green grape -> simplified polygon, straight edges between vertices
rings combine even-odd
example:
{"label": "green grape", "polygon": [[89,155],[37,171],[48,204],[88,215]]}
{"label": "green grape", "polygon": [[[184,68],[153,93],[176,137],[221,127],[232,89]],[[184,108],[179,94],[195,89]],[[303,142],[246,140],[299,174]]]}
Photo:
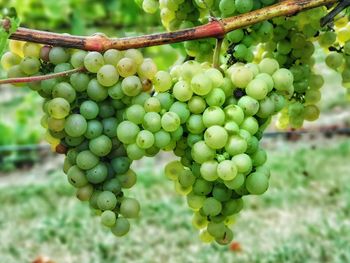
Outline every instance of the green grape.
{"label": "green grape", "polygon": [[159,99],[155,97],[151,97],[147,99],[144,104],[144,108],[146,112],[160,112],[161,110],[161,105]]}
{"label": "green grape", "polygon": [[178,100],[182,102],[183,102],[187,101],[191,99],[193,94],[193,91],[192,91],[189,83],[185,81],[180,81],[176,83],[173,88],[173,96]]}
{"label": "green grape", "polygon": [[108,97],[108,90],[104,87],[99,84],[97,80],[98,79],[91,79],[87,87],[87,94],[89,98],[97,102],[100,102],[104,100]]}
{"label": "green grape", "polygon": [[208,225],[208,221],[206,217],[205,217],[199,213],[194,213],[193,219],[192,220],[192,224],[195,228],[199,229],[203,229],[204,228]]}
{"label": "green grape", "polygon": [[9,69],[7,73],[7,77],[10,78],[24,77],[27,75],[21,70],[19,65],[14,65],[16,66],[13,66]]}
{"label": "green grape", "polygon": [[97,137],[101,135],[103,131],[103,127],[102,123],[96,120],[91,120],[87,122],[87,127],[86,131],[84,135],[87,139],[92,139]]}
{"label": "green grape", "polygon": [[213,149],[219,149],[223,148],[226,144],[228,139],[228,135],[225,129],[225,128],[222,127],[217,125],[213,125],[206,130],[204,134],[204,139],[206,144]]}
{"label": "green grape", "polygon": [[260,101],[259,104],[259,111],[257,112],[257,116],[261,118],[267,118],[271,116],[275,113],[275,103],[270,97],[266,97],[266,98]]}
{"label": "green grape", "polygon": [[183,170],[179,175],[178,180],[179,184],[183,187],[186,188],[192,187],[196,179],[196,178],[190,170]]}
{"label": "green grape", "polygon": [[83,170],[89,170],[91,169],[99,163],[99,158],[92,153],[91,151],[87,150],[86,150],[79,153],[78,154],[76,158],[76,163],[79,168]]}
{"label": "green grape", "polygon": [[79,200],[84,201],[88,201],[90,200],[93,193],[94,189],[92,185],[88,184],[78,189],[76,195]]}
{"label": "green grape", "polygon": [[266,161],[267,160],[267,156],[265,151],[261,149],[258,150],[251,156],[252,160],[254,166],[259,166],[263,165]]}
{"label": "green grape", "polygon": [[196,195],[192,192],[188,195],[187,196],[187,202],[188,206],[194,210],[198,210],[202,207],[205,200],[206,199],[205,196],[202,196]]}
{"label": "green grape", "polygon": [[333,69],[336,69],[340,67],[344,62],[343,55],[340,53],[336,52],[332,52],[328,54],[325,60],[327,66]]}
{"label": "green grape", "polygon": [[171,88],[172,84],[172,80],[170,75],[168,72],[164,71],[160,71],[155,74],[153,85],[154,83],[154,87],[157,92],[163,92],[167,91]]}
{"label": "green grape", "polygon": [[104,182],[108,175],[108,169],[106,165],[106,164],[99,162],[101,163],[99,163],[91,169],[86,172],[86,176],[88,181],[93,184],[96,184]]}
{"label": "green grape", "polygon": [[122,175],[118,175],[117,178],[120,181],[122,188],[126,188],[128,189],[135,185],[137,178],[135,172],[131,169],[129,169],[126,173]]}
{"label": "green grape", "polygon": [[[154,112],[147,112],[144,116],[144,118],[142,124],[143,128],[148,130],[153,133],[154,133],[160,130],[161,128],[161,117],[158,113]],[[129,131],[124,131],[127,132]]]}
{"label": "green grape", "polygon": [[29,75],[33,75],[39,72],[40,66],[41,66],[39,61],[37,58],[27,57],[25,58],[24,58],[20,64],[20,68],[25,74]]}
{"label": "green grape", "polygon": [[139,214],[140,210],[140,206],[138,201],[136,199],[132,198],[124,198],[121,203],[120,206],[120,214],[126,218],[137,218]]}
{"label": "green grape", "polygon": [[238,173],[236,177],[232,180],[226,181],[224,181],[224,183],[229,189],[236,190],[242,187],[245,181],[245,176],[242,174]]}
{"label": "green grape", "polygon": [[173,112],[177,114],[178,115],[180,119],[180,123],[182,124],[186,122],[190,115],[190,112],[188,108],[188,105],[185,103],[177,101],[170,107],[169,112]]}
{"label": "green grape", "polygon": [[97,75],[97,81],[103,86],[110,87],[114,85],[118,82],[119,78],[119,75],[116,69],[113,65],[104,65],[98,70]]}
{"label": "green grape", "polygon": [[54,87],[52,90],[52,96],[55,98],[63,98],[70,103],[72,103],[76,98],[76,92],[70,84],[66,82],[61,82],[54,86]]}
{"label": "green grape", "polygon": [[141,148],[135,143],[133,144],[131,144],[126,147],[126,151],[128,156],[131,160],[138,160],[145,156],[146,154],[145,150]]}
{"label": "green grape", "polygon": [[287,90],[293,85],[293,80],[294,82],[293,74],[288,70],[283,68],[278,70],[272,75],[272,77],[275,85],[275,89],[280,91]]}
{"label": "green grape", "polygon": [[117,203],[117,199],[113,192],[107,191],[103,191],[98,195],[97,202],[98,208],[104,211],[105,210],[113,210],[115,207]]}
{"label": "green grape", "polygon": [[237,175],[237,168],[234,163],[230,160],[224,160],[218,164],[217,171],[218,176],[222,179],[226,181],[229,181],[234,179]]}
{"label": "green grape", "polygon": [[102,121],[103,126],[103,130],[104,134],[111,138],[115,137],[116,135],[117,128],[118,126],[118,122],[116,118],[111,117],[109,118],[104,118]]}
{"label": "green grape", "polygon": [[215,155],[215,150],[211,149],[204,141],[199,141],[193,145],[193,147],[191,151],[191,154],[193,158],[196,162],[201,164],[205,162],[213,159]]}
{"label": "green grape", "polygon": [[246,90],[247,95],[257,100],[261,100],[265,98],[266,97],[269,90],[268,91],[268,87],[264,81],[260,79],[254,79],[247,85]]}
{"label": "green grape", "polygon": [[248,146],[246,140],[245,140],[241,137],[238,135],[233,135],[229,137],[229,138],[226,145],[225,146],[225,150],[232,156],[243,153],[246,151]]}
{"label": "green grape", "polygon": [[101,135],[97,137],[90,140],[89,144],[89,148],[92,153],[100,157],[106,156],[111,150],[112,148],[112,142],[110,138],[105,135]]}
{"label": "green grape", "polygon": [[102,225],[106,226],[107,227],[113,227],[116,223],[116,216],[114,212],[109,210],[105,210],[107,211],[102,212],[101,217],[101,221]]}
{"label": "green grape", "polygon": [[[60,47],[52,47],[49,53],[49,61],[55,65],[56,65],[67,62],[68,61],[70,56],[69,55],[64,48]],[[33,57],[37,57],[39,56],[35,56]]]}
{"label": "green grape", "polygon": [[112,233],[117,236],[120,237],[124,236],[125,235],[129,232],[130,228],[130,224],[128,220],[126,218],[120,217],[118,218],[117,219],[115,224],[111,229]]}
{"label": "green grape", "polygon": [[214,198],[219,201],[222,202],[229,201],[232,195],[232,190],[227,188],[224,184],[218,184],[214,186],[212,193]]}
{"label": "green grape", "polygon": [[162,116],[161,121],[161,125],[164,130],[168,132],[173,132],[179,128],[180,124],[180,119],[178,115],[176,113],[172,112],[167,112]]}
{"label": "green grape", "polygon": [[225,119],[228,121],[231,121],[239,125],[243,122],[244,118],[244,113],[241,107],[240,107],[236,105],[230,105],[226,107],[225,107],[224,111],[225,115]]}
{"label": "green grape", "polygon": [[267,191],[269,184],[268,178],[262,173],[256,172],[249,175],[246,180],[246,187],[249,192],[250,193],[256,195],[260,195]]}
{"label": "green grape", "polygon": [[249,155],[243,153],[233,156],[232,159],[233,163],[235,164],[238,172],[239,173],[245,174],[251,171],[252,167],[252,161]]}
{"label": "green grape", "polygon": [[222,222],[217,223],[211,222],[209,222],[207,229],[208,233],[212,236],[216,238],[221,238],[225,235],[226,227],[224,223]]}
{"label": "green grape", "polygon": [[201,96],[207,95],[212,90],[213,86],[211,79],[205,74],[203,72],[202,74],[198,74],[193,77],[191,81],[191,88],[194,93]]}
{"label": "green grape", "polygon": [[68,170],[67,175],[67,176],[69,183],[73,185],[74,187],[79,188],[83,187],[88,184],[88,182],[86,176],[83,171],[78,168],[78,166],[74,165]]}
{"label": "green grape", "polygon": [[147,149],[153,146],[153,145],[155,141],[154,135],[149,131],[147,130],[141,130],[138,134],[136,138],[136,142],[137,146],[141,148],[142,149]]}
{"label": "green grape", "polygon": [[200,115],[191,115],[187,121],[186,126],[187,130],[193,134],[202,134],[205,129],[204,122],[203,124],[202,116]]}
{"label": "green grape", "polygon": [[168,111],[173,104],[174,104],[174,100],[172,95],[170,93],[166,92],[167,93],[159,93],[155,96],[160,102],[162,110],[163,109]]}
{"label": "green grape", "polygon": [[234,52],[233,54],[235,58],[239,60],[244,59],[246,59],[248,57],[249,51],[247,47],[242,43],[241,44],[237,44],[234,48]]}
{"label": "green grape", "polygon": [[260,73],[266,73],[272,76],[279,68],[279,65],[277,61],[273,59],[269,58],[264,58],[259,64],[259,69]]}
{"label": "green grape", "polygon": [[109,101],[105,101],[101,103],[100,102],[99,109],[99,117],[103,118],[107,118],[110,117],[115,116],[115,110],[112,105]]}
{"label": "green grape", "polygon": [[86,91],[87,87],[89,83],[90,79],[88,75],[83,73],[75,73],[70,76],[70,83],[74,89],[78,92],[82,92]]}
{"label": "green grape", "polygon": [[171,139],[171,137],[169,133],[163,130],[159,130],[161,131],[157,131],[154,135],[154,145],[159,148],[161,149],[168,145],[170,143]]}
{"label": "green grape", "polygon": [[152,59],[146,58],[146,60],[145,58],[140,66],[139,64],[138,71],[137,69],[138,74],[141,78],[150,79],[150,80],[154,79],[155,76],[158,70],[157,71],[157,66],[153,61]]}
{"label": "green grape", "polygon": [[95,119],[98,116],[99,110],[98,104],[93,101],[89,100],[85,101],[80,105],[80,114],[87,120]]}
{"label": "green grape", "polygon": [[3,69],[7,71],[8,70],[12,67],[21,63],[21,57],[14,53],[10,52],[7,52],[3,54],[1,58],[1,65],[3,68]]}
{"label": "green grape", "polygon": [[170,162],[166,165],[164,170],[166,177],[173,181],[177,180],[180,174],[184,169],[184,168],[180,161],[173,161],[171,162]]}
{"label": "green grape", "polygon": [[246,13],[251,11],[253,8],[253,0],[235,0],[235,4],[234,2],[237,12],[243,14],[241,13]]}
{"label": "green grape", "polygon": [[227,131],[228,135],[238,134],[239,132],[239,126],[233,121],[228,121],[230,122],[226,122],[224,126],[225,130]]}
{"label": "green grape", "polygon": [[118,63],[123,57],[123,52],[115,49],[108,49],[103,55],[104,60],[106,64],[112,65],[116,67],[117,67]]}
{"label": "green grape", "polygon": [[200,167],[200,173],[203,178],[207,181],[214,181],[218,179],[217,168],[218,164],[217,161],[213,160],[208,161],[204,162],[203,162]]}
{"label": "green grape", "polygon": [[48,117],[47,121],[47,125],[50,130],[52,131],[59,132],[63,130],[65,126],[65,120],[63,119],[57,119],[50,117]]}
{"label": "green grape", "polygon": [[73,114],[67,117],[65,124],[65,131],[69,136],[74,137],[78,137],[84,135],[87,129],[87,122],[85,118],[82,115],[78,114]]}
{"label": "green grape", "polygon": [[88,52],[84,59],[84,65],[87,70],[92,73],[97,73],[99,70],[105,63],[103,56],[99,53],[95,51],[91,51],[93,52]]}
{"label": "green grape", "polygon": [[256,114],[258,112],[259,108],[259,102],[253,98],[248,96],[244,96],[240,98],[238,102],[238,105],[243,111],[246,116],[252,116]]}
{"label": "green grape", "polygon": [[221,108],[215,106],[209,107],[204,111],[203,116],[203,122],[206,128],[214,125],[218,125],[220,126],[224,124],[225,120],[225,115],[224,111]]}
{"label": "green grape", "polygon": [[237,67],[232,70],[231,78],[232,82],[236,87],[240,88],[244,88],[252,81],[254,76],[252,71],[248,68],[244,67]]}
{"label": "green grape", "polygon": [[213,186],[213,183],[211,182],[209,182],[203,179],[199,178],[198,180],[197,178],[193,186],[193,193],[197,195],[204,196],[208,195],[212,190]]}
{"label": "green grape", "polygon": [[70,64],[75,68],[79,68],[84,66],[84,61],[85,57],[87,54],[87,52],[83,50],[76,50],[72,55],[70,59]]}
{"label": "green grape", "polygon": [[221,202],[212,197],[210,197],[206,199],[203,204],[203,211],[205,215],[210,216],[215,216],[221,213],[222,207]]}
{"label": "green grape", "polygon": [[119,157],[112,159],[111,162],[113,169],[117,174],[125,174],[129,169],[131,164],[131,160],[127,157]]}
{"label": "green grape", "polygon": [[123,79],[121,86],[122,90],[126,96],[136,96],[141,93],[142,89],[142,84],[140,80],[137,76],[127,76],[127,77]]}
{"label": "green grape", "polygon": [[117,65],[117,70],[120,76],[121,76],[124,78],[131,76],[136,74],[137,70],[137,65],[134,60],[130,58],[125,57],[121,59],[120,59]]}
{"label": "green grape", "polygon": [[[231,0],[220,0],[219,7],[220,12],[225,16],[228,16],[232,14],[236,11],[236,7],[233,1]],[[236,43],[240,42],[238,41],[239,42],[234,42]]]}
{"label": "green grape", "polygon": [[110,191],[117,195],[117,194],[121,193],[121,184],[117,178],[113,178],[113,179],[108,180],[103,183],[103,190]]}
{"label": "green grape", "polygon": [[194,96],[188,101],[188,105],[190,112],[192,112],[194,114],[199,114],[203,112],[206,108],[206,103],[204,99],[202,97],[198,96]]}
{"label": "green grape", "polygon": [[144,109],[141,105],[135,104],[127,108],[125,114],[126,114],[126,118],[130,121],[136,124],[141,124],[143,120],[145,113],[146,113]]}
{"label": "green grape", "polygon": [[306,90],[305,97],[305,102],[312,104],[314,104],[320,101],[321,99],[321,92],[318,90],[308,90],[307,92]]}
{"label": "green grape", "polygon": [[320,112],[319,108],[315,105],[307,105],[306,107],[305,105],[303,117],[308,121],[314,121],[318,119],[320,114]]}
{"label": "green grape", "polygon": [[259,128],[259,124],[257,120],[253,117],[247,117],[243,122],[240,127],[240,128],[245,130],[249,132],[252,135],[256,134],[258,132]]}
{"label": "green grape", "polygon": [[214,88],[205,98],[206,101],[209,106],[221,106],[225,103],[226,97],[224,91],[220,88]]}

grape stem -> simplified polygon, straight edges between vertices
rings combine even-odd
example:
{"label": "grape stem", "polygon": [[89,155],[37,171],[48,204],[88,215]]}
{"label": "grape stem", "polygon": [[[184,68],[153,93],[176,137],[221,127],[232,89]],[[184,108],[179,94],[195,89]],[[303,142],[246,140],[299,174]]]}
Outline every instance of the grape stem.
{"label": "grape stem", "polygon": [[213,57],[213,67],[221,71],[220,64],[220,54],[223,41],[223,38],[217,38],[216,40],[216,44]]}
{"label": "grape stem", "polygon": [[0,85],[2,84],[21,83],[35,82],[49,79],[67,76],[73,74],[73,73],[82,72],[86,70],[84,67],[79,67],[81,68],[78,68],[61,72],[44,75],[35,76],[25,77],[12,78],[4,79],[0,80]]}
{"label": "grape stem", "polygon": [[[289,16],[299,12],[305,10],[336,3],[338,0],[285,0],[274,5],[240,15],[220,20],[211,21],[204,25],[177,31],[165,33],[159,33],[135,37],[115,38],[109,38],[102,35],[95,35],[86,37],[54,33],[29,29],[20,27],[9,37],[12,39],[56,46],[102,52],[109,49],[113,49],[124,50],[132,48],[138,48],[175,43],[191,40],[207,38],[211,37],[216,38],[223,38],[227,33],[237,29],[246,27],[270,19],[281,16]],[[1,26],[6,30],[5,25],[8,25],[9,20],[2,20]]]}
{"label": "grape stem", "polygon": [[324,26],[331,22],[337,15],[345,9],[350,6],[350,0],[344,0],[338,4],[332,11],[323,18],[321,20],[321,26]]}

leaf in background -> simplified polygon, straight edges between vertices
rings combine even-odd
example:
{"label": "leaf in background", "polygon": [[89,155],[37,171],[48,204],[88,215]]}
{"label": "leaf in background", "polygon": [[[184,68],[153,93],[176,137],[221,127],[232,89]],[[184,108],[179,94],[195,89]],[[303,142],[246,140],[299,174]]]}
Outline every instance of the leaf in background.
{"label": "leaf in background", "polygon": [[72,19],[72,26],[71,33],[74,35],[85,35],[86,22],[84,18],[77,12],[73,12]]}
{"label": "leaf in background", "polygon": [[6,48],[7,41],[12,33],[14,33],[17,29],[19,27],[20,21],[16,16],[16,12],[14,11],[13,11],[8,14],[14,15],[14,17],[4,16],[5,20],[4,19],[0,28],[0,54],[2,54],[3,53],[5,48]]}

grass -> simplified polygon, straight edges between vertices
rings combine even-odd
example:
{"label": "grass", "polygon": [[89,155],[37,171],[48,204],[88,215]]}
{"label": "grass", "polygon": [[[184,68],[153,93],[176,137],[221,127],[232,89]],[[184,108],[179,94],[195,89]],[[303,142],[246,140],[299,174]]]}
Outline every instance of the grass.
{"label": "grass", "polygon": [[237,262],[241,263],[304,262],[330,262],[335,263],[350,262],[350,192],[349,175],[350,139],[337,141],[332,140],[328,143],[318,142],[318,149],[302,143],[292,145],[284,143],[282,148],[275,145],[269,147],[269,164],[272,169],[271,187],[264,196],[246,198],[246,207],[238,218],[234,229],[236,234],[235,240],[242,250],[233,251],[228,247],[202,244],[198,239],[196,230],[191,226],[191,214],[182,197],[177,196],[172,186],[159,171],[168,156],[161,156],[161,159],[154,161],[147,159],[141,163],[137,164],[139,173],[138,184],[128,193],[139,199],[142,205],[142,214],[140,218],[132,222],[132,229],[128,236],[122,239],[117,239],[106,229],[101,226],[97,217],[92,215],[87,205],[73,198],[74,190],[66,182],[65,176],[58,170],[46,173],[40,168],[18,176],[17,180],[6,177],[0,179],[0,202],[1,206],[0,221],[0,262],[12,263],[31,262],[39,255],[46,255],[56,262],[112,263],[137,262],[143,263],[178,262]]}

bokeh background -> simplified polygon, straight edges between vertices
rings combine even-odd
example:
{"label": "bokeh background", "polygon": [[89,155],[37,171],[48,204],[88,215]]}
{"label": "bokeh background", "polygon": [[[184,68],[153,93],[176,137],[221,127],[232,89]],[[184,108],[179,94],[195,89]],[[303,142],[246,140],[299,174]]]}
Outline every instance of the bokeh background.
{"label": "bokeh background", "polygon": [[[0,86],[0,262],[13,263],[31,262],[36,263],[81,263],[112,263],[137,262],[142,263],[215,262],[318,262],[343,263],[350,262],[350,141],[349,133],[350,115],[348,100],[337,73],[318,63],[316,70],[326,78],[321,104],[322,116],[318,122],[304,126],[309,132],[301,134],[276,134],[273,123],[262,141],[269,154],[268,163],[272,170],[271,184],[267,193],[258,197],[246,197],[245,209],[238,217],[234,227],[235,237],[231,245],[223,247],[203,244],[191,224],[191,213],[182,197],[176,194],[172,184],[163,175],[162,169],[167,161],[176,158],[168,154],[159,154],[156,160],[147,158],[133,164],[139,176],[137,184],[129,194],[141,201],[142,209],[140,218],[132,222],[132,229],[126,237],[117,239],[101,225],[98,218],[92,215],[87,204],[79,201],[74,197],[74,188],[68,184],[62,171],[63,157],[50,152],[50,148],[43,140],[44,129],[40,125],[41,110],[40,97],[25,86],[20,88],[9,85]],[[0,8],[14,6],[24,26],[38,29],[84,35],[102,32],[110,36],[119,37],[162,31],[157,16],[144,14],[132,0],[108,0],[102,1],[78,0],[0,0]],[[181,62],[184,58],[184,53],[179,44],[144,49],[145,56],[154,58],[160,69],[168,69],[172,64]],[[319,48],[315,59],[320,62],[324,54]],[[6,76],[0,68],[1,78]]]}

